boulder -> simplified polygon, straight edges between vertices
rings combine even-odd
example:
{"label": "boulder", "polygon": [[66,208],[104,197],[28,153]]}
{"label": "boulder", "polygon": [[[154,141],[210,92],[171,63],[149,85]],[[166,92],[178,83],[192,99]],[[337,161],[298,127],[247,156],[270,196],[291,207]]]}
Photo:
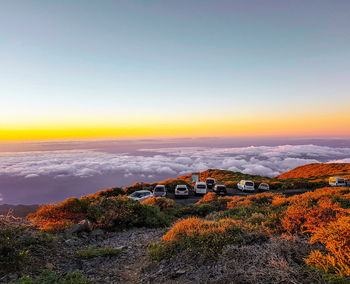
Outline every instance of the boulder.
{"label": "boulder", "polygon": [[74,225],[70,228],[65,231],[66,234],[76,234],[84,232],[91,232],[93,228],[92,225],[92,223],[88,220],[87,219],[80,221],[78,224]]}

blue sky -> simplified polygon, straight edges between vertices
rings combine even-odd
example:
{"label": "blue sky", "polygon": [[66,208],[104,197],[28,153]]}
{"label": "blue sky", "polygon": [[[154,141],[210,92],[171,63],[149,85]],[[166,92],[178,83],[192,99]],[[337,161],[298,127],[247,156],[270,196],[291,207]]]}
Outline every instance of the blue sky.
{"label": "blue sky", "polygon": [[39,127],[43,124],[78,124],[85,121],[101,126],[114,122],[126,123],[150,119],[152,123],[164,119],[175,121],[180,117],[201,123],[203,112],[211,111],[214,117],[235,121],[242,119],[249,111],[257,116],[274,114],[271,120],[284,116],[288,113],[324,115],[329,111],[330,102],[334,102],[338,110],[345,112],[350,104],[349,87],[350,65],[350,1],[0,1],[0,93],[2,105],[0,116],[0,128],[10,129],[14,128]]}

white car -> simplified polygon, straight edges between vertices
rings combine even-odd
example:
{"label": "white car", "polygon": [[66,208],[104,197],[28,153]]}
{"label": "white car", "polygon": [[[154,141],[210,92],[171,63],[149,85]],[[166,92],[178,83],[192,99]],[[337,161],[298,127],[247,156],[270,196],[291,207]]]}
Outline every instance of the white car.
{"label": "white car", "polygon": [[189,191],[186,185],[177,185],[175,189],[175,198],[180,197],[188,197],[189,195]]}
{"label": "white car", "polygon": [[269,184],[267,183],[260,183],[258,189],[260,191],[269,191],[270,187],[269,189]]}
{"label": "white car", "polygon": [[329,185],[332,186],[341,187],[346,186],[346,180],[344,178],[340,177],[330,177],[329,180]]}
{"label": "white car", "polygon": [[207,186],[205,182],[196,182],[194,187],[194,191],[196,195],[198,194],[202,194],[202,195],[207,193]]}
{"label": "white car", "polygon": [[241,180],[237,185],[238,189],[242,191],[253,191],[255,190],[254,186],[254,182],[250,180]]}
{"label": "white car", "polygon": [[151,191],[147,190],[139,190],[141,191],[136,191],[131,194],[126,197],[128,197],[132,199],[140,202],[145,200],[151,197],[153,197],[153,193]]}
{"label": "white car", "polygon": [[156,185],[153,191],[153,196],[156,197],[166,197],[167,192],[166,191],[165,185]]}

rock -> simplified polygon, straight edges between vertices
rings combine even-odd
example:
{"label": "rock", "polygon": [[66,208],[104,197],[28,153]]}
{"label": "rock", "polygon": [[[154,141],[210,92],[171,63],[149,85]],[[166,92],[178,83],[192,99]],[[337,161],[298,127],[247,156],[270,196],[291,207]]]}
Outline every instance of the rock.
{"label": "rock", "polygon": [[104,236],[105,232],[101,229],[95,229],[91,232],[91,236],[94,237],[100,237]]}
{"label": "rock", "polygon": [[12,281],[18,280],[18,275],[16,274],[11,274],[7,276],[9,277],[8,278]]}
{"label": "rock", "polygon": [[185,274],[187,271],[184,269],[180,269],[176,271],[176,274],[181,275],[181,274]]}
{"label": "rock", "polygon": [[92,230],[92,225],[90,221],[86,219],[79,222],[79,223],[73,226],[65,231],[66,234],[75,234],[83,232],[91,232]]}
{"label": "rock", "polygon": [[51,263],[46,263],[45,267],[47,268],[45,269],[52,270],[54,269],[54,265]]}

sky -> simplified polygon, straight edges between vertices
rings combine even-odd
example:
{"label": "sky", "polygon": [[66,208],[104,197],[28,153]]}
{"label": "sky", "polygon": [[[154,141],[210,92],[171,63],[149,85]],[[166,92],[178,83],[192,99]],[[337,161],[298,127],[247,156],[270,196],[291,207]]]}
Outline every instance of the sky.
{"label": "sky", "polygon": [[29,140],[85,139],[220,136],[282,136],[337,137],[350,136],[350,32],[350,2],[346,0],[274,1],[88,1],[32,1],[2,0],[0,6],[0,141]]}

